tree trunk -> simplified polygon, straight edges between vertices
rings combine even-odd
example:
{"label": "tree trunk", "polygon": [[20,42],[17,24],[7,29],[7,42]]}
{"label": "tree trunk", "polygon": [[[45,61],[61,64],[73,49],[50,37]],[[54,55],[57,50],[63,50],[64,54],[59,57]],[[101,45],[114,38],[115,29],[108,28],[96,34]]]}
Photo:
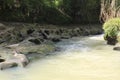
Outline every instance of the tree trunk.
{"label": "tree trunk", "polygon": [[118,1],[119,0],[101,0],[101,9],[100,18],[101,22],[104,22],[112,18],[119,17],[120,17],[120,5],[117,4],[119,4]]}

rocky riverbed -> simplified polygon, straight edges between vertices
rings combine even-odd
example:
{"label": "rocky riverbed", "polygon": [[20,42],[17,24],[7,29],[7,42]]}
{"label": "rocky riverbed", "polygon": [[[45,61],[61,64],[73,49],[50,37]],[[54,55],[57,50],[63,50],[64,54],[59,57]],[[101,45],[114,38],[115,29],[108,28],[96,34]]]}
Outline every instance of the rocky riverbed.
{"label": "rocky riverbed", "polygon": [[102,30],[101,25],[71,25],[67,26],[49,25],[32,24],[22,23],[1,23],[0,26],[0,50],[1,60],[3,60],[7,61],[11,60],[13,56],[12,55],[13,50],[17,50],[22,54],[26,55],[27,57],[30,61],[34,61],[34,60],[42,58],[47,55],[51,55],[53,51],[59,50],[60,49],[56,48],[54,44],[62,40],[63,39],[68,39],[74,37],[84,36],[93,35],[101,34],[102,32]]}

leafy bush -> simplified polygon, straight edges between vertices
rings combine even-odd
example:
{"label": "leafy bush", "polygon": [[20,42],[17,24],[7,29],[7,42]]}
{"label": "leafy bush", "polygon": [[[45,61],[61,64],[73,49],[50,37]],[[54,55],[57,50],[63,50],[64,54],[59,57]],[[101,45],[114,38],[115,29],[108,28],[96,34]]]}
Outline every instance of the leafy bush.
{"label": "leafy bush", "polygon": [[104,23],[103,27],[105,35],[104,33],[104,39],[108,41],[108,39],[116,40],[117,38],[118,33],[120,32],[120,18],[113,18]]}

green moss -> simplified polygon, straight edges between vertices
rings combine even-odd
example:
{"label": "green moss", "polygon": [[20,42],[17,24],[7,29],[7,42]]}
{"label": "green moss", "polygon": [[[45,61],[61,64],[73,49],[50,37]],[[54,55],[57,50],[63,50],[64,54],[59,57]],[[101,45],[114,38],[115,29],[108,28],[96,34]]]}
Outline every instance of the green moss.
{"label": "green moss", "polygon": [[120,18],[115,18],[111,19],[104,23],[103,28],[105,35],[104,34],[105,41],[107,37],[112,37],[110,38],[114,37],[112,38],[117,37],[117,35],[120,30]]}
{"label": "green moss", "polygon": [[51,52],[55,50],[55,46],[51,44],[43,44],[36,46],[37,45],[33,46],[26,46],[22,47],[24,46],[19,47],[20,51],[25,54],[28,54],[30,52],[42,54],[47,54],[45,53]]}

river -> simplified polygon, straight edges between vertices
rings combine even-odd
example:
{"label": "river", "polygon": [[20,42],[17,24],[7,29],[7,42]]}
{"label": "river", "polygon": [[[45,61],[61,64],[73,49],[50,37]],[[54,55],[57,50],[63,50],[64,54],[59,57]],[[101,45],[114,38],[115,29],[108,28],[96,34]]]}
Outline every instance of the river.
{"label": "river", "polygon": [[56,44],[56,46],[61,48],[61,50],[57,52],[53,53],[55,54],[51,56],[46,56],[45,58],[38,60],[30,64],[25,68],[20,68],[20,67],[9,69],[3,70],[5,71],[0,71],[0,80],[120,80],[120,52],[115,51],[111,50],[113,49],[113,46],[106,45],[105,41],[103,39],[103,35],[97,35],[99,36],[82,37],[78,37],[66,40],[64,40]]}

